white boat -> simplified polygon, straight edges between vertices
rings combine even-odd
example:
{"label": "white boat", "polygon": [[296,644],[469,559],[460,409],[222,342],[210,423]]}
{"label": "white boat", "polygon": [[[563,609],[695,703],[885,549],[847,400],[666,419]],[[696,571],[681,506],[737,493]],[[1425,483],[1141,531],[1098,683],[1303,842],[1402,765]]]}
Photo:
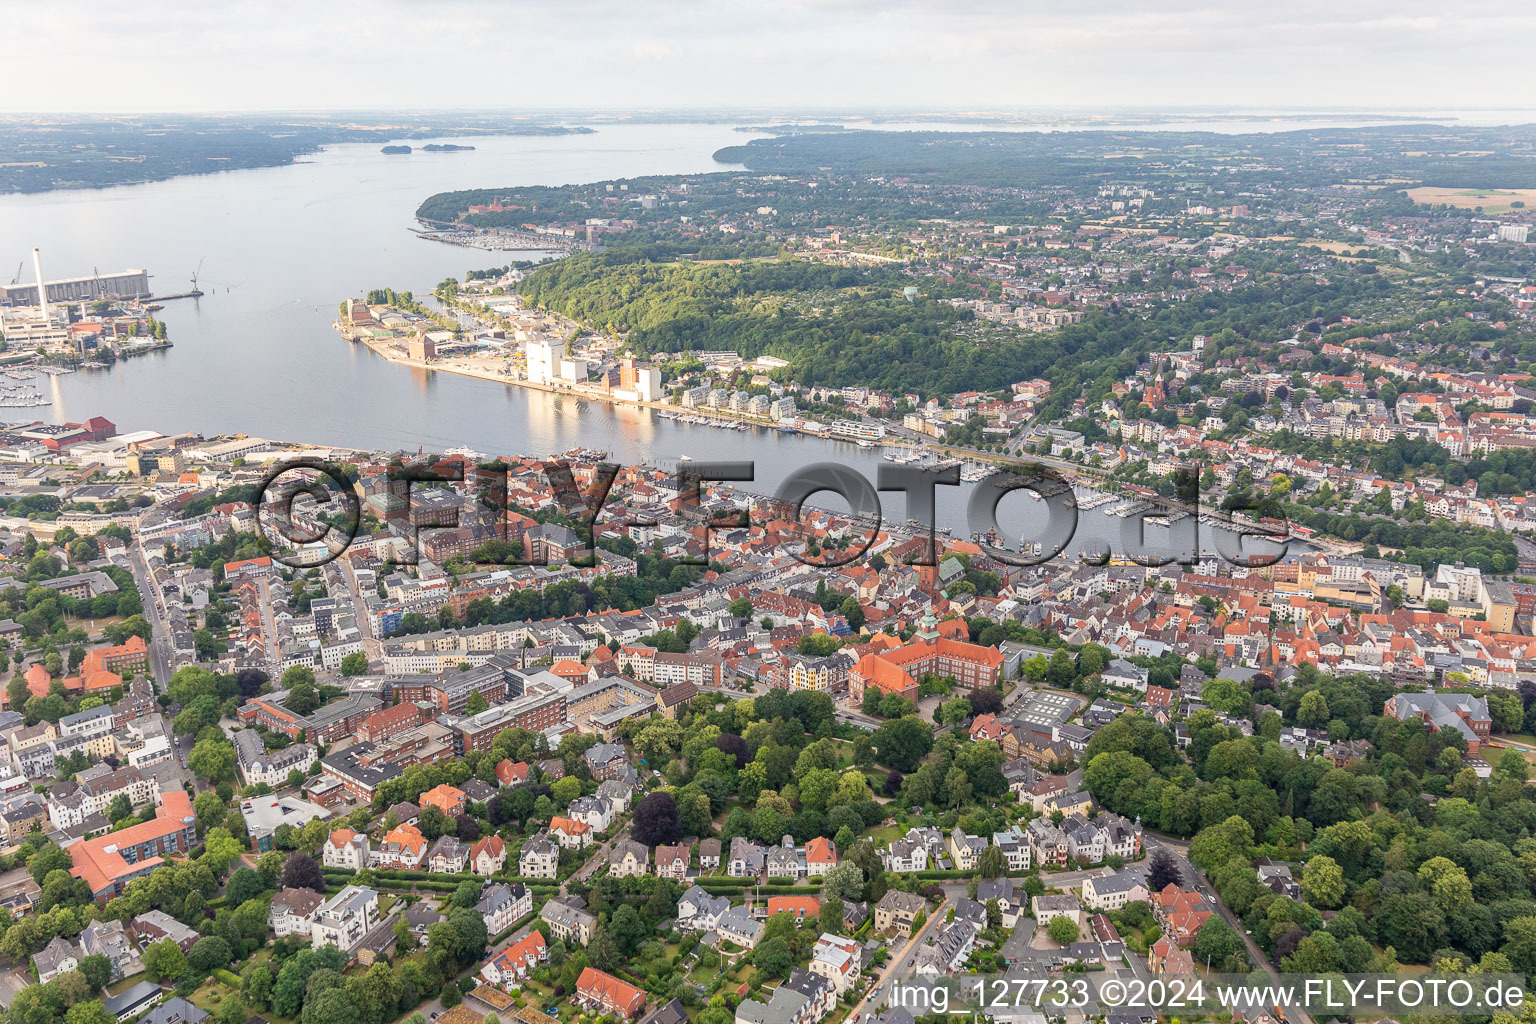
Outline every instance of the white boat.
{"label": "white boat", "polygon": [[679,461],[692,461],[692,457],[686,454],[679,455]]}

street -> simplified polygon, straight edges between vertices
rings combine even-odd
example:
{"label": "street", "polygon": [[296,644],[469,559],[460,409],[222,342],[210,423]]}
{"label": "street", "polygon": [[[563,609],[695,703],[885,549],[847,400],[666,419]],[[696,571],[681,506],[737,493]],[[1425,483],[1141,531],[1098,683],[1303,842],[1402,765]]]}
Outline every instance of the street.
{"label": "street", "polygon": [[[1201,895],[1243,939],[1250,961],[1269,976],[1274,982],[1279,983],[1279,973],[1271,964],[1267,956],[1250,935],[1245,926],[1219,899],[1202,870],[1187,859],[1189,842],[1144,832],[1144,842],[1149,856],[1154,849],[1161,847],[1173,855],[1185,882],[1193,881],[1194,887]],[[1294,1020],[1300,1024],[1313,1024],[1313,1018],[1303,1010],[1295,1009],[1290,1011]]]}
{"label": "street", "polygon": [[852,1019],[880,1006],[886,994],[888,984],[908,975],[918,948],[922,941],[943,923],[945,909],[951,897],[964,895],[967,887],[963,884],[951,884],[944,884],[945,898],[929,915],[922,928],[913,934],[901,951],[889,961],[866,997],[852,1008],[847,1019]]}
{"label": "street", "polygon": [[150,577],[141,546],[137,540],[128,550],[131,571],[140,595],[144,615],[151,625],[153,633],[148,645],[152,679],[162,690],[171,677],[169,631],[160,591]]}

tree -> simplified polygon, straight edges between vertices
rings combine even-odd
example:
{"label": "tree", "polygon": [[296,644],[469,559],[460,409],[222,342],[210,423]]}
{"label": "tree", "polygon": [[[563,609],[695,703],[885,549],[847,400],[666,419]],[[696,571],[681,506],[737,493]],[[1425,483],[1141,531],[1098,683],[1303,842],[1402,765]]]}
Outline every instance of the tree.
{"label": "tree", "polygon": [[753,612],[753,605],[750,599],[746,597],[739,597],[731,602],[728,607],[729,614],[736,618],[742,619],[750,617]]}
{"label": "tree", "polygon": [[346,655],[342,660],[339,667],[341,675],[345,677],[353,677],[366,674],[369,666],[367,656],[364,652],[355,651]]}
{"label": "tree", "polygon": [[1057,915],[1052,918],[1046,927],[1047,935],[1054,941],[1061,945],[1066,945],[1077,940],[1080,933],[1079,926],[1072,918],[1065,915]]}
{"label": "tree", "polygon": [[[227,809],[223,801],[219,799],[217,792],[205,791],[196,796],[193,804],[198,826],[205,830],[223,820]],[[131,804],[127,811],[121,814],[109,815],[109,820],[117,821],[131,812]],[[126,794],[119,795],[126,803]]]}
{"label": "tree", "polygon": [[226,885],[226,901],[229,906],[236,907],[251,899],[259,897],[267,891],[267,887],[260,874],[248,867],[241,866],[232,873]]}
{"label": "tree", "polygon": [[274,979],[271,969],[263,962],[253,962],[246,965],[242,975],[241,994],[245,1001],[260,1010],[270,1009]]}
{"label": "tree", "polygon": [[844,860],[822,875],[821,899],[825,902],[836,900],[853,902],[861,899],[863,894],[865,878],[860,866],[851,860]]}
{"label": "tree", "polygon": [[819,911],[819,927],[824,933],[838,934],[843,930],[845,905],[841,899],[831,898],[823,901]]}
{"label": "tree", "polygon": [[204,853],[199,863],[205,864],[217,875],[222,875],[234,861],[238,859],[245,846],[232,836],[228,829],[221,827],[215,827],[209,831],[205,839]]}
{"label": "tree", "polygon": [[923,758],[933,749],[933,729],[914,715],[885,721],[874,733],[873,740],[883,762],[902,772],[910,772],[916,769]]}
{"label": "tree", "polygon": [[972,706],[970,701],[964,698],[955,698],[942,704],[937,710],[937,717],[941,723],[952,727],[957,726],[969,719],[972,712]]}
{"label": "tree", "polygon": [[324,874],[320,864],[312,857],[302,852],[295,852],[290,855],[285,863],[281,877],[281,885],[286,888],[304,888],[323,894],[327,891]]}
{"label": "tree", "polygon": [[1304,694],[1299,703],[1296,717],[1299,724],[1309,728],[1321,726],[1327,722],[1330,718],[1329,706],[1323,694],[1319,691],[1313,690]]}
{"label": "tree", "polygon": [[1308,900],[1316,906],[1325,909],[1333,909],[1339,906],[1346,894],[1346,885],[1342,868],[1332,857],[1318,854],[1309,859],[1303,870],[1302,889]]}
{"label": "tree", "polygon": [[233,780],[236,760],[233,745],[228,741],[214,736],[197,741],[188,759],[188,765],[197,776],[211,783],[216,784]]}
{"label": "tree", "polygon": [[658,791],[650,794],[635,805],[632,822],[632,835],[636,841],[649,846],[675,843],[684,835],[674,797],[668,792]]}
{"label": "tree", "polygon": [[786,976],[796,960],[785,940],[779,936],[763,941],[752,954],[752,962],[764,976],[771,978],[781,978]]}
{"label": "tree", "polygon": [[1193,951],[1196,958],[1209,965],[1220,967],[1234,954],[1242,952],[1244,948],[1244,942],[1235,930],[1231,928],[1219,914],[1211,914],[1199,929]]}
{"label": "tree", "polygon": [[321,706],[321,698],[314,684],[313,672],[304,666],[294,666],[284,673],[282,683],[288,690],[285,705],[290,711],[301,716],[310,714]]}
{"label": "tree", "polygon": [[[330,985],[322,986],[312,984],[306,992],[301,1018],[301,1024],[339,1024],[360,1018],[359,1008],[342,985]],[[317,972],[311,979],[318,982],[324,976]]]}
{"label": "tree", "polygon": [[35,850],[27,862],[28,870],[40,887],[54,870],[68,870],[72,865],[72,859],[68,853],[52,843],[48,843]]}
{"label": "tree", "polygon": [[989,845],[980,855],[977,868],[979,877],[986,879],[995,879],[1001,877],[1005,872],[1005,864],[1001,847],[994,845]]}
{"label": "tree", "polygon": [[218,936],[204,936],[195,943],[187,955],[187,965],[193,970],[204,974],[227,967],[233,955],[230,945],[226,940]]}
{"label": "tree", "polygon": [[106,1010],[102,1001],[98,999],[93,999],[76,1003],[67,1010],[64,1019],[66,1024],[117,1024],[117,1020],[114,1015]]}
{"label": "tree", "polygon": [[971,691],[968,698],[971,706],[971,712],[978,716],[987,714],[998,715],[1003,711],[1003,696],[1000,691],[990,688],[978,688]]}
{"label": "tree", "polygon": [[1166,848],[1158,847],[1149,858],[1147,868],[1148,889],[1153,892],[1159,892],[1170,884],[1179,885],[1182,881],[1182,873],[1175,857]]}
{"label": "tree", "polygon": [[471,693],[466,702],[465,709],[465,713],[469,715],[476,715],[488,710],[490,706],[487,698],[480,691],[475,691]]}
{"label": "tree", "polygon": [[153,981],[177,981],[185,973],[187,966],[186,958],[180,947],[174,940],[167,938],[151,944],[145,948],[142,959],[144,963],[147,976]]}
{"label": "tree", "polygon": [[79,962],[78,969],[85,979],[90,990],[94,992],[106,987],[112,981],[112,962],[108,957],[102,954],[93,954],[83,957]]}

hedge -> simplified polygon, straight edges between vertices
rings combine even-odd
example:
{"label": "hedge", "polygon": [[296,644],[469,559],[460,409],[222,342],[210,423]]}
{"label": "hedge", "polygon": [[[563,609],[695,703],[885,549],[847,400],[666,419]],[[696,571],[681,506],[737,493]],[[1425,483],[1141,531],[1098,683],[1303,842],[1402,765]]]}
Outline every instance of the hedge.
{"label": "hedge", "polygon": [[[513,884],[549,883],[551,879],[525,877],[517,875],[496,874],[489,876],[483,876],[473,872],[445,873],[391,869],[372,869],[375,877],[381,880],[394,880],[450,882],[456,885],[464,881],[483,881],[488,880]],[[356,873],[345,869],[335,869],[327,868],[323,871],[328,875],[335,874],[351,878]]]}
{"label": "hedge", "polygon": [[515,922],[488,942],[488,946],[494,946],[504,941],[519,929],[537,919],[540,912],[536,910]]}
{"label": "hedge", "polygon": [[[821,891],[818,886],[752,886],[754,892],[769,896],[816,895]],[[745,895],[746,886],[738,885],[722,885],[708,879],[698,881],[699,887],[713,895],[722,895],[730,893]]]}
{"label": "hedge", "polygon": [[233,987],[238,992],[242,984],[241,978],[225,968],[218,968],[211,972],[212,976],[216,978],[220,981]]}

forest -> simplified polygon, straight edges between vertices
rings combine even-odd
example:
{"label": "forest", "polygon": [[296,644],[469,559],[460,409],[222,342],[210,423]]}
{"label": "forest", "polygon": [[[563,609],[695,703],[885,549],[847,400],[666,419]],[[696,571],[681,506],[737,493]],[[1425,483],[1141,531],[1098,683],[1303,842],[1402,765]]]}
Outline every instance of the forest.
{"label": "forest", "polygon": [[[1125,715],[1093,736],[1086,753],[1084,783],[1108,809],[1140,817],[1148,827],[1193,839],[1189,855],[1285,971],[1300,973],[1393,970],[1396,963],[1433,963],[1443,958],[1528,974],[1536,969],[1536,881],[1535,804],[1525,797],[1528,767],[1519,751],[1489,752],[1493,774],[1484,780],[1461,760],[1466,741],[1454,732],[1431,732],[1416,720],[1400,722],[1382,713],[1393,686],[1375,678],[1327,678],[1307,670],[1280,691],[1262,674],[1249,686],[1218,678],[1207,683],[1203,697],[1210,706],[1189,718],[1189,764],[1176,752],[1170,731],[1145,716]],[[1283,725],[1324,730],[1330,741],[1366,739],[1368,753],[1339,767],[1326,758],[1299,757],[1276,742]],[[1258,882],[1252,862],[1258,855],[1295,861],[1305,850],[1300,900],[1278,895]],[[1489,697],[1498,730],[1518,731],[1524,723],[1526,694]],[[1218,711],[1259,721],[1252,737],[1215,719]]]}
{"label": "forest", "polygon": [[[1067,185],[1081,191],[1130,177],[1164,186],[1205,178],[1234,187],[1332,184],[1341,180],[1399,178],[1427,184],[1512,188],[1536,186],[1536,170],[1529,159],[1536,150],[1536,128],[1397,125],[1234,135],[1206,132],[926,132],[854,131],[757,139],[715,152],[717,161],[743,164],[757,172],[792,173],[824,168],[839,174],[934,178],[980,186],[1041,187]],[[1104,157],[1111,152],[1122,159],[1106,163]]]}
{"label": "forest", "polygon": [[[1053,396],[1041,411],[1045,419],[1061,414],[1077,396],[1096,403],[1166,338],[1231,329],[1244,340],[1279,341],[1281,324],[1346,312],[1389,293],[1391,286],[1378,275],[1344,269],[1324,284],[1310,275],[1282,275],[1225,292],[1208,292],[1184,302],[1164,301],[1143,312],[1111,307],[1090,311],[1083,321],[1043,335],[1006,331],[979,320],[968,310],[925,298],[908,303],[900,289],[915,280],[887,267],[853,268],[784,259],[729,265],[653,262],[622,252],[577,255],[536,269],[518,287],[528,301],[590,325],[625,333],[627,344],[644,354],[706,349],[733,349],[747,358],[772,354],[792,363],[779,375],[804,385],[864,385],[898,394],[913,392],[927,398],[964,390],[1001,391],[1019,380],[1042,375],[1053,383]],[[925,293],[934,279],[915,279]]]}

